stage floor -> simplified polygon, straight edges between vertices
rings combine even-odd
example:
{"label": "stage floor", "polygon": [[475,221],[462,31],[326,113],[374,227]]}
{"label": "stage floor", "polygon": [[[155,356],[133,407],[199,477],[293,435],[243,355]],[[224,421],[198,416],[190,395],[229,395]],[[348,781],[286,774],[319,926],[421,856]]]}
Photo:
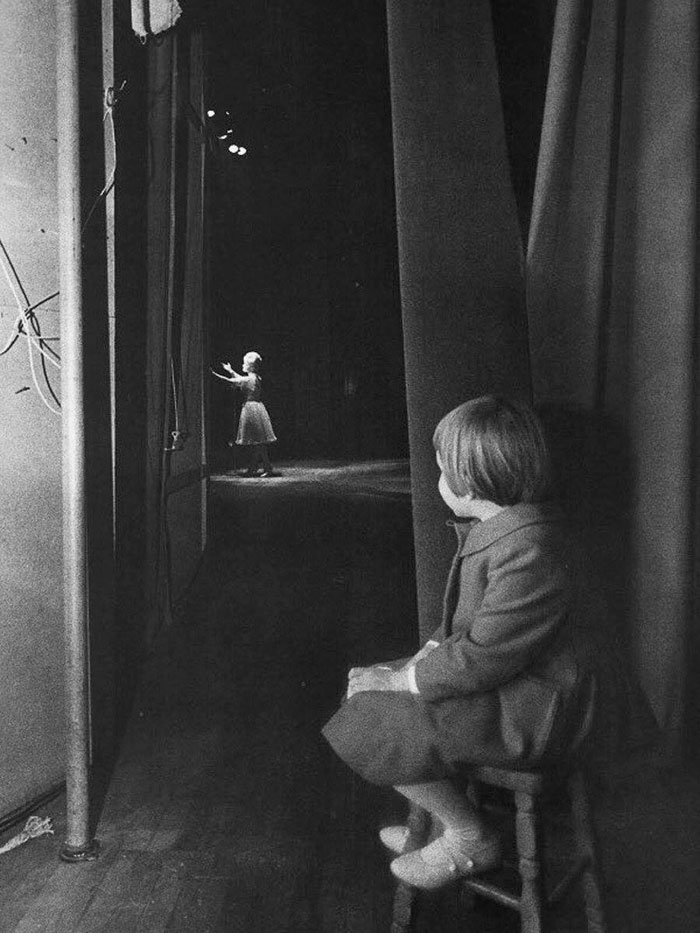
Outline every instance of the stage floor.
{"label": "stage floor", "polygon": [[244,470],[233,470],[211,474],[211,481],[219,483],[250,486],[256,484],[281,486],[285,488],[311,486],[355,494],[404,498],[411,497],[409,460],[405,459],[354,462],[334,461],[288,461],[274,464],[274,475],[268,478],[244,476]]}
{"label": "stage floor", "polygon": [[[65,832],[65,799],[57,799],[39,813],[53,816],[57,835],[36,839],[0,858],[0,930],[4,933],[388,933],[393,884],[377,828],[402,819],[405,809],[397,794],[362,782],[334,756],[319,732],[341,699],[349,666],[404,656],[417,646],[411,512],[405,463],[315,464],[280,464],[282,476],[264,481],[217,475],[211,489],[211,545],[203,568],[171,627],[144,663],[142,684],[103,804],[94,811],[102,857],[85,865],[66,865],[57,858]],[[696,776],[670,769],[637,771],[595,803],[611,933],[690,933],[700,929],[700,786]],[[414,933],[517,933],[520,923],[513,913],[481,904],[475,916],[465,918],[455,889],[422,898]],[[551,933],[580,933],[581,913],[569,904],[551,922]]]}

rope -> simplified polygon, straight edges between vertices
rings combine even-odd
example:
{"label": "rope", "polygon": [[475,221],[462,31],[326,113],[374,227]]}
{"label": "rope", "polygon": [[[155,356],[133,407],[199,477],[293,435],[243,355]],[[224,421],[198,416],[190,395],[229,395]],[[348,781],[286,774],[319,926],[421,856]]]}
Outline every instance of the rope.
{"label": "rope", "polygon": [[43,818],[36,816],[30,816],[23,829],[0,848],[0,854],[4,854],[34,838],[44,835],[54,835],[51,818],[47,817]]}

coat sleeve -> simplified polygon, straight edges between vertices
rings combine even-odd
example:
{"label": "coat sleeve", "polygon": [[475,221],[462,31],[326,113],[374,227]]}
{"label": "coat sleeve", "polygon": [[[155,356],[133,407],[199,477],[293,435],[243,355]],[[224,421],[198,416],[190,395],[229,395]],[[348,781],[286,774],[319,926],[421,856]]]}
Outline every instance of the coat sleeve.
{"label": "coat sleeve", "polygon": [[434,700],[493,689],[509,681],[533,663],[549,644],[567,615],[570,602],[568,575],[563,558],[551,548],[544,549],[538,542],[524,541],[518,546],[496,551],[487,566],[487,582],[483,599],[470,626],[455,616],[452,634],[415,666],[417,689],[426,700]]}

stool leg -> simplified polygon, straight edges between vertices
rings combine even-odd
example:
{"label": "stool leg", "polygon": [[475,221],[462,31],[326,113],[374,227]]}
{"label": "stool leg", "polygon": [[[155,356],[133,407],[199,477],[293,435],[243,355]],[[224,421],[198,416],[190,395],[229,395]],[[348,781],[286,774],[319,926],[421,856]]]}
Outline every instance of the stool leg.
{"label": "stool leg", "polygon": [[407,933],[411,930],[416,894],[415,890],[402,882],[398,882],[395,890],[392,910],[391,933]]}
{"label": "stool leg", "polygon": [[481,808],[481,800],[482,796],[481,791],[481,787],[478,782],[474,780],[470,780],[467,787],[466,794],[467,798],[477,811]]}
{"label": "stool leg", "polygon": [[542,882],[539,849],[538,816],[533,795],[516,791],[515,795],[516,815],[516,839],[522,888],[521,893],[521,933],[542,933]]}
{"label": "stool leg", "polygon": [[606,933],[606,929],[595,845],[595,832],[591,816],[588,794],[583,773],[575,772],[569,780],[574,833],[577,854],[584,865],[581,877],[587,923],[588,933]]}

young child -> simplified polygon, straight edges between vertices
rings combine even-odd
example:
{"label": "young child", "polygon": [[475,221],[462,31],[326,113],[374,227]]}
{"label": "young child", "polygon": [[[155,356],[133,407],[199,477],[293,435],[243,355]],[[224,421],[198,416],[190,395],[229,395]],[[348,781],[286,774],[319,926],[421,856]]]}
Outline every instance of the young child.
{"label": "young child", "polygon": [[444,829],[439,837],[421,849],[402,855],[408,827],[386,827],[379,833],[384,844],[398,855],[391,863],[392,874],[415,887],[434,889],[457,877],[493,868],[501,861],[500,839],[454,782],[465,766],[483,764],[524,769],[566,758],[581,745],[591,726],[594,681],[577,642],[565,533],[557,513],[544,503],[548,490],[549,458],[540,423],[529,407],[488,395],[458,406],[439,422],[433,440],[440,472],[438,490],[456,517],[457,550],[447,582],[442,623],[413,659],[349,670],[347,699],[322,731],[340,758],[370,782],[394,786],[398,792],[430,813]]}
{"label": "young child", "polygon": [[258,372],[262,361],[260,354],[255,351],[248,351],[243,358],[242,367],[244,375],[235,372],[230,363],[223,363],[221,367],[228,372],[230,376],[225,376],[212,370],[213,374],[241,389],[245,395],[245,400],[241,410],[236,441],[237,445],[247,446],[251,448],[251,459],[245,475],[258,476],[258,463],[262,471],[259,475],[264,478],[273,475],[272,467],[268,452],[267,445],[277,440],[266,408],[262,401],[262,379]]}

